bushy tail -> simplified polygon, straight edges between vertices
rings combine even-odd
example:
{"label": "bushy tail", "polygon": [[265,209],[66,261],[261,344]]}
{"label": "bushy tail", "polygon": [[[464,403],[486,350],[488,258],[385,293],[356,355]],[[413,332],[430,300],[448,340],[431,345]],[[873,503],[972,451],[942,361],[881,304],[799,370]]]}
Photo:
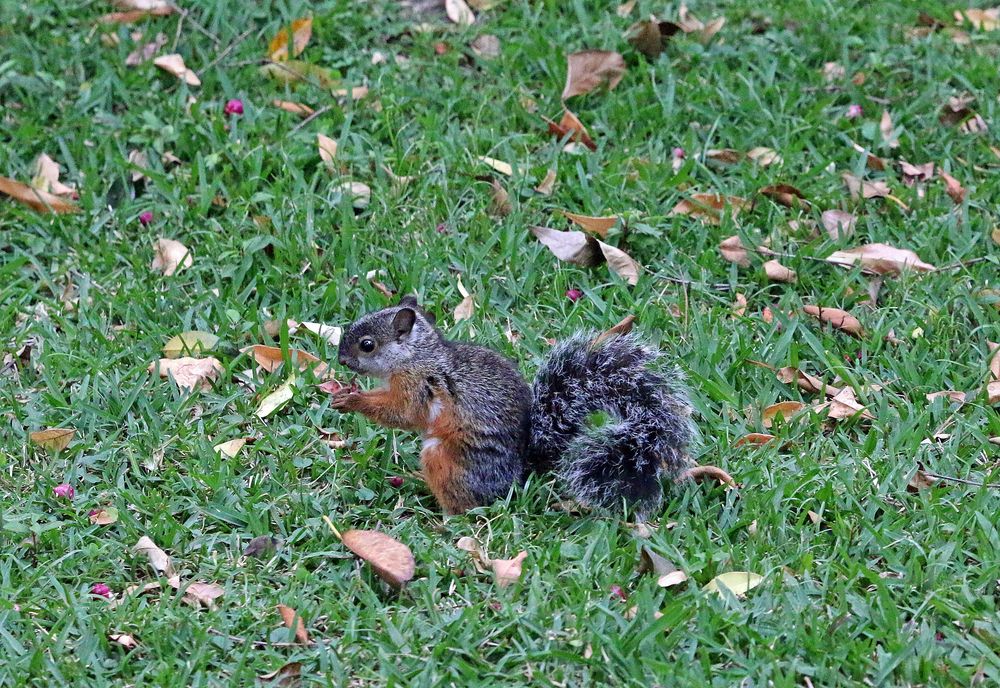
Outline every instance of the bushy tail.
{"label": "bushy tail", "polygon": [[689,464],[685,450],[696,432],[690,417],[691,409],[680,372],[662,361],[660,352],[644,346],[632,335],[613,336],[595,344],[591,335],[579,334],[557,346],[535,377],[531,415],[530,467],[540,471],[554,470],[565,480],[573,497],[587,505],[612,508],[626,502],[642,514],[657,507],[662,499],[661,473],[676,474]]}

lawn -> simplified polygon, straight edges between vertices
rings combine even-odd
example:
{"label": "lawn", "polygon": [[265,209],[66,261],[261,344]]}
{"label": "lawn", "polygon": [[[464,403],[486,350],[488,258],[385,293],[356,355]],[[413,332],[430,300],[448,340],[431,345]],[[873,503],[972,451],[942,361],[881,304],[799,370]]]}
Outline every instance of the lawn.
{"label": "lawn", "polygon": [[[999,402],[990,391],[990,342],[1000,341],[1000,142],[1000,33],[993,20],[958,26],[950,2],[695,2],[689,11],[711,26],[664,37],[660,56],[645,57],[623,34],[640,19],[679,20],[679,5],[639,0],[630,11],[592,0],[499,0],[463,27],[428,3],[390,0],[263,3],[181,0],[182,11],[125,24],[98,21],[116,7],[102,0],[0,2],[0,175],[28,183],[43,152],[61,166],[61,181],[77,188],[76,212],[50,215],[0,195],[0,657],[0,686],[424,685],[835,686],[959,686],[1000,684]],[[418,476],[419,437],[331,411],[316,371],[261,370],[242,348],[262,344],[314,353],[344,381],[333,343],[287,320],[340,326],[391,302],[388,294],[418,293],[449,336],[495,347],[531,377],[554,340],[637,316],[636,330],[674,356],[688,377],[701,438],[693,456],[731,472],[736,489],[706,482],[672,487],[662,511],[641,528],[617,513],[577,513],[547,476],[534,476],[502,502],[446,519]],[[609,268],[559,261],[529,228],[575,229],[559,211],[618,218],[605,240],[643,266],[634,287]],[[560,121],[568,54],[589,49],[620,52],[627,68],[619,84],[567,99],[597,149],[550,134],[543,116]],[[154,371],[168,340],[191,329],[215,334],[216,382],[190,393]],[[417,574],[398,592],[344,546],[330,527],[382,530],[412,549]],[[878,243],[912,251],[938,270],[884,275],[824,260],[834,252]],[[313,27],[293,83],[260,73],[278,29],[309,15]],[[765,423],[765,408],[787,400],[815,407],[825,396],[782,368],[794,368],[848,392],[867,417],[836,404]],[[526,551],[521,579],[503,588],[458,543],[474,537],[489,557],[507,559]],[[128,55],[161,33],[151,55],[178,53],[202,83],[190,86],[148,61],[127,66]],[[182,242],[191,259],[170,275],[150,268],[159,237]],[[688,579],[666,587],[637,568],[644,548],[672,562]],[[764,576],[745,596],[703,589],[716,575],[736,571]],[[748,200],[739,213],[706,210],[678,204],[701,192]],[[808,305],[849,310],[862,329],[852,334],[806,314]],[[135,545],[145,535],[170,556],[181,590]],[[282,624],[276,605],[294,608],[309,633],[308,645]],[[76,429],[64,449],[28,436],[47,427]],[[290,380],[291,399],[262,419],[259,403]],[[771,259],[796,272],[794,283],[773,281],[762,266]],[[869,198],[851,198],[843,173],[871,182]],[[831,209],[854,217],[853,234],[822,221]],[[277,549],[243,555],[258,535],[277,538]],[[212,447],[239,437],[250,439],[232,458]],[[223,594],[190,604],[193,581]],[[275,107],[276,99],[314,108],[310,118]],[[316,135],[337,141],[335,155],[322,160]],[[783,197],[758,191],[779,183],[795,187]],[[511,175],[492,169],[481,156],[509,163]],[[775,435],[763,445],[741,440],[752,433]],[[554,170],[551,194],[534,190]],[[335,90],[368,88],[357,101]],[[962,401],[927,393],[966,392]]]}

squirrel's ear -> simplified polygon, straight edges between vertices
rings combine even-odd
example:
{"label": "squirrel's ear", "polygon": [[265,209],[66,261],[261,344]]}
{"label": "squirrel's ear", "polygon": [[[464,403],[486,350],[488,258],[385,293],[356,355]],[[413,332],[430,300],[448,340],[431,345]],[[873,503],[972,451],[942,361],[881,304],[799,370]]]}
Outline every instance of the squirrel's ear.
{"label": "squirrel's ear", "polygon": [[394,332],[397,337],[401,337],[407,334],[411,331],[416,319],[416,312],[411,308],[405,307],[398,310],[393,319],[392,326]]}
{"label": "squirrel's ear", "polygon": [[400,299],[399,305],[405,307],[416,308],[419,306],[417,297],[414,295],[405,295]]}

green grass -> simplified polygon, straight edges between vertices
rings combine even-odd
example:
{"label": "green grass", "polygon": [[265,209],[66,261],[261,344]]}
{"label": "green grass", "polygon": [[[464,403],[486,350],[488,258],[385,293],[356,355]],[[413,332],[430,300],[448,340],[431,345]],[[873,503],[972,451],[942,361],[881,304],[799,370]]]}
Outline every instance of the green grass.
{"label": "green grass", "polygon": [[[0,174],[28,181],[34,159],[46,151],[80,189],[81,214],[52,217],[0,200],[0,329],[7,358],[0,380],[0,685],[252,685],[256,676],[299,660],[305,685],[568,685],[703,686],[967,685],[1000,683],[998,491],[958,483],[907,493],[917,462],[935,473],[997,483],[998,413],[981,397],[959,409],[923,396],[941,389],[975,390],[986,382],[987,341],[1000,341],[996,303],[998,247],[990,241],[1000,189],[997,85],[1000,33],[974,32],[972,46],[957,46],[943,33],[911,40],[919,9],[907,2],[699,2],[691,9],[704,20],[725,13],[728,23],[709,46],[678,36],[653,64],[636,55],[620,35],[640,15],[676,16],[675,5],[642,1],[629,19],[617,17],[610,3],[509,0],[464,30],[433,18],[426,33],[393,2],[182,3],[191,14],[143,21],[136,28],[163,32],[198,72],[249,31],[191,90],[149,64],[128,68],[129,28],[94,26],[109,4],[86,1],[17,3],[0,1]],[[691,381],[702,438],[698,460],[726,467],[742,486],[733,492],[702,485],[675,489],[647,541],[613,514],[577,516],[558,510],[559,485],[539,476],[503,502],[446,520],[417,478],[417,440],[329,411],[327,398],[304,384],[288,407],[262,422],[253,415],[259,399],[235,380],[251,363],[237,348],[268,341],[263,324],[272,317],[343,324],[388,302],[364,277],[373,269],[398,293],[417,292],[452,335],[497,347],[531,375],[553,339],[637,314],[642,333],[676,355]],[[758,409],[785,398],[811,400],[747,359],[886,388],[861,397],[878,419],[872,423],[795,423],[777,429],[787,448],[733,446],[747,432],[760,431]],[[634,289],[608,273],[558,263],[526,230],[532,225],[566,226],[554,209],[629,216],[628,250],[647,270]],[[597,153],[563,154],[537,115],[559,118],[566,53],[585,48],[617,49],[630,67],[616,91],[575,98],[571,104],[598,142]],[[260,76],[255,65],[280,24],[312,11],[316,26],[303,58],[372,88],[368,101],[342,108],[318,87],[285,87]],[[921,200],[891,169],[881,174],[912,211],[884,201],[850,202],[838,175],[865,171],[852,139],[889,158],[944,164],[970,191],[958,209],[934,180]],[[875,311],[863,305],[868,278],[807,258],[875,240],[910,249],[937,266],[986,256],[981,262],[937,274],[886,279]],[[226,372],[211,391],[188,396],[145,372],[168,337],[193,328],[217,333]],[[218,610],[194,610],[172,593],[132,597],[114,608],[88,590],[103,581],[117,594],[156,575],[131,549],[144,534],[168,551],[185,578],[225,586]],[[340,527],[379,528],[411,546],[417,578],[397,595],[350,555],[325,525],[324,515]],[[768,183],[796,184],[815,210],[792,211],[762,199],[751,212],[715,228],[668,212],[690,190],[749,196]],[[797,285],[769,285],[758,266],[744,271],[720,259],[717,243],[735,233],[793,255]],[[501,590],[454,543],[469,534],[497,558],[529,552],[521,582]],[[480,154],[519,164],[525,173],[505,180],[515,211],[501,221],[492,217]],[[857,209],[857,236],[836,243],[787,226],[829,208]],[[993,131],[970,137],[937,122],[941,103],[965,91]],[[805,302],[847,308],[861,318],[867,334],[855,340],[795,314]],[[689,583],[664,590],[634,572],[643,543],[688,572]],[[194,265],[169,279],[149,271],[157,236],[176,238],[194,250]],[[779,150],[784,165],[711,167],[700,162],[706,148]],[[733,569],[763,573],[765,582],[740,601],[700,590],[714,575]],[[319,645],[291,648],[274,607],[281,602],[299,610]],[[54,456],[29,443],[27,433],[50,425],[78,429],[70,448]],[[865,83],[827,91],[820,71],[828,60],[865,74]],[[350,179],[372,187],[371,206],[356,215],[335,188]],[[333,108],[308,123],[269,106],[275,97]],[[482,32],[500,37],[503,53],[495,62],[472,58],[467,43]],[[878,118],[886,106],[903,133],[897,151],[878,148]],[[241,560],[247,541],[266,533],[284,541],[271,558]],[[144,189],[133,186],[126,158],[132,148],[147,151],[152,169]],[[478,305],[473,319],[454,324],[458,275]],[[235,459],[218,458],[211,446],[242,435],[258,438]],[[338,139],[337,174],[320,164],[316,133]],[[335,361],[333,349],[303,332],[286,342]],[[113,526],[90,526],[87,512],[111,505],[121,514]],[[551,198],[531,192],[550,166],[559,170]],[[129,653],[107,640],[110,633],[132,633],[141,645]],[[947,21],[958,5],[931,1],[919,8]],[[341,432],[349,449],[327,449],[317,429]],[[244,100],[243,118],[221,115],[228,98]],[[734,290],[750,301],[745,317],[731,315]],[[678,175],[669,168],[675,145],[689,153]],[[64,480],[77,488],[71,503],[52,495]],[[416,179],[404,188],[394,185],[381,166]],[[920,444],[950,419],[946,443]],[[265,377],[263,393],[285,381],[281,371]],[[164,169],[159,156],[168,150],[184,164]],[[850,103],[863,105],[861,120],[842,118]],[[74,308],[61,300],[68,284],[78,292]],[[563,295],[571,286],[586,293],[576,304]],[[777,315],[773,326],[758,316],[765,305]],[[688,289],[660,276],[691,278]]]}

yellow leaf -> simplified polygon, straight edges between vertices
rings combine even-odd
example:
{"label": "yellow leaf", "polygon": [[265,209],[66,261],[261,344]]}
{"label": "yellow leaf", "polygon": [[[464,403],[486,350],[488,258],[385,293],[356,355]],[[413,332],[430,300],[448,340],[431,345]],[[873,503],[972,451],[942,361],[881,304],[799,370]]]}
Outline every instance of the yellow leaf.
{"label": "yellow leaf", "polygon": [[162,351],[164,356],[169,359],[174,359],[183,354],[190,355],[213,350],[220,338],[213,334],[202,331],[187,331],[173,337],[165,344]]}
{"label": "yellow leaf", "polygon": [[[304,50],[311,37],[312,31],[312,16],[294,20],[291,25],[293,44],[291,57],[296,57]],[[288,27],[282,27],[271,41],[268,50],[269,58],[276,62],[289,60],[288,45]]]}
{"label": "yellow leaf", "polygon": [[75,428],[51,428],[43,430],[37,431],[30,433],[29,437],[32,442],[49,451],[57,452],[65,450],[75,434]]}
{"label": "yellow leaf", "polygon": [[213,447],[214,451],[228,458],[235,458],[246,443],[246,438],[239,438],[237,439],[231,440],[218,444]]}
{"label": "yellow leaf", "polygon": [[295,381],[294,375],[273,392],[262,399],[260,404],[255,414],[259,418],[263,419],[270,415],[292,399],[294,395],[293,385]]}
{"label": "yellow leaf", "polygon": [[737,596],[745,596],[748,591],[758,586],[765,579],[761,575],[750,572],[727,572],[717,576],[704,586],[705,591],[715,592],[721,595],[724,588]]}

